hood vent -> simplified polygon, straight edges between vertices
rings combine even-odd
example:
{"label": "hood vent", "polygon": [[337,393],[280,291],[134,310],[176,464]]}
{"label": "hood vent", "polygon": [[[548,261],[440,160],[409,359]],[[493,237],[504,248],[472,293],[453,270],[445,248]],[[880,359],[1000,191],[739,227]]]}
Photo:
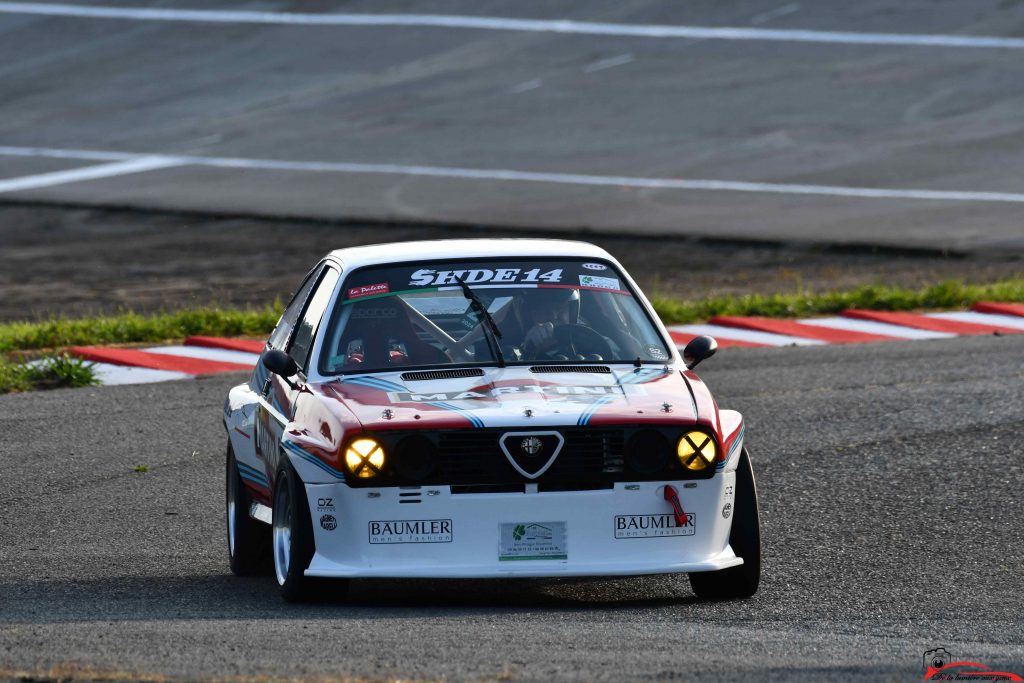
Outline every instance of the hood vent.
{"label": "hood vent", "polygon": [[402,381],[410,381],[433,380],[455,378],[480,377],[484,375],[483,369],[477,368],[461,368],[459,369],[441,370],[414,372],[406,372],[401,375]]}
{"label": "hood vent", "polygon": [[594,373],[611,374],[610,367],[597,365],[545,365],[543,366],[531,366],[530,371],[534,373]]}

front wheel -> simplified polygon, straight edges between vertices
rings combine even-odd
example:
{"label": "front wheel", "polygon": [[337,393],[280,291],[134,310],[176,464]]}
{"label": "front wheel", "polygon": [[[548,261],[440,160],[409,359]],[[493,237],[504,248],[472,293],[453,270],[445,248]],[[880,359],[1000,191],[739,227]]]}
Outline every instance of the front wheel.
{"label": "front wheel", "polygon": [[729,539],[729,543],[736,555],[745,560],[742,565],[711,572],[697,572],[689,575],[692,590],[701,598],[715,600],[743,599],[753,596],[758,589],[761,571],[761,551],[759,513],[754,475],[748,454],[744,447],[736,473],[736,491],[733,523]]}
{"label": "front wheel", "polygon": [[286,463],[278,472],[275,482],[272,515],[272,540],[275,575],[282,595],[286,601],[292,602],[308,598],[310,581],[304,575],[314,551],[311,523],[304,487],[293,469]]}

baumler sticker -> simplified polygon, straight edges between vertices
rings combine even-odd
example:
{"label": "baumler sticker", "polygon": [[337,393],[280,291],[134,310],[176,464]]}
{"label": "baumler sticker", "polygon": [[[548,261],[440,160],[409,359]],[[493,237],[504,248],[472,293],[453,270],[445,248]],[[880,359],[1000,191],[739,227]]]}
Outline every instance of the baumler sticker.
{"label": "baumler sticker", "polygon": [[691,536],[695,534],[695,513],[688,513],[686,526],[680,527],[676,526],[675,515],[671,514],[623,515],[614,517],[614,538],[619,539],[667,537],[680,536]]}
{"label": "baumler sticker", "polygon": [[392,520],[372,521],[368,522],[369,544],[434,543],[451,543],[453,536],[452,530],[453,524],[451,519],[435,519],[433,520]]}

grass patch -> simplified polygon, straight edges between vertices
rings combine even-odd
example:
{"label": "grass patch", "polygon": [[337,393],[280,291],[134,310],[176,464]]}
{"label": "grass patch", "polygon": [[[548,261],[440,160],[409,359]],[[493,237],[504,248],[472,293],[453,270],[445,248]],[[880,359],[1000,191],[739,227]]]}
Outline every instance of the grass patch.
{"label": "grass patch", "polygon": [[0,394],[33,390],[92,386],[100,383],[93,370],[93,364],[63,353],[30,363],[24,360],[10,361],[0,357]]}
{"label": "grass patch", "polygon": [[[652,302],[661,319],[668,324],[703,321],[718,315],[752,315],[774,317],[795,317],[834,314],[848,308],[900,311],[923,309],[963,309],[980,301],[1024,302],[1024,279],[1018,278],[989,284],[973,285],[957,281],[949,281],[916,290],[876,285],[861,287],[855,290],[822,292],[802,291],[788,294],[723,296],[691,301],[655,296]],[[282,305],[276,303],[263,309],[236,310],[207,308],[146,316],[133,313],[78,319],[57,318],[45,321],[0,323],[0,352],[54,349],[75,345],[177,342],[190,335],[266,337],[282,313]],[[21,371],[0,364],[0,393],[4,386],[22,387],[8,390],[25,390],[18,377]]]}
{"label": "grass patch", "polygon": [[40,349],[55,349],[73,345],[101,345],[179,340],[192,335],[235,336],[267,336],[283,311],[279,303],[259,310],[231,310],[207,308],[147,316],[132,313],[79,319],[58,318],[36,322],[16,322],[0,324],[0,352]]}
{"label": "grass patch", "polygon": [[1024,302],[1024,279],[1014,279],[990,284],[972,285],[953,280],[916,290],[875,285],[861,287],[855,290],[818,293],[806,291],[789,294],[760,295],[752,294],[737,297],[723,296],[694,301],[683,301],[657,296],[652,301],[655,309],[665,324],[698,322],[720,315],[744,316],[793,317],[834,314],[848,308],[858,308],[888,311],[905,311],[923,309],[963,309],[981,301]]}

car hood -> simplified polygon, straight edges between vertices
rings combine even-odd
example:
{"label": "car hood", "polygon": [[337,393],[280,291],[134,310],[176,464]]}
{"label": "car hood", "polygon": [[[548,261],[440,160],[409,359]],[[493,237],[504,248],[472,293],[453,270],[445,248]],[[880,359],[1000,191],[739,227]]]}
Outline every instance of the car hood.
{"label": "car hood", "polygon": [[324,397],[343,404],[367,430],[438,429],[505,427],[577,426],[609,424],[647,424],[714,423],[714,415],[707,414],[712,403],[701,383],[689,381],[676,369],[669,367],[622,367],[606,372],[534,372],[529,367],[485,368],[482,376],[411,380],[408,376],[422,373],[397,372],[343,377],[319,386]]}

